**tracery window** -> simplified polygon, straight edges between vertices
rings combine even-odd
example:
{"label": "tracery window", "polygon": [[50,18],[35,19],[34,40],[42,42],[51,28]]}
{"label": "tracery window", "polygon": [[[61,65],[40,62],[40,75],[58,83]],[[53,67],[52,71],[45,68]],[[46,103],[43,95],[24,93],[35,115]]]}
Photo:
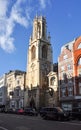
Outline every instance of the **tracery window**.
{"label": "tracery window", "polygon": [[36,49],[34,45],[31,50],[31,59],[35,59],[36,55]]}

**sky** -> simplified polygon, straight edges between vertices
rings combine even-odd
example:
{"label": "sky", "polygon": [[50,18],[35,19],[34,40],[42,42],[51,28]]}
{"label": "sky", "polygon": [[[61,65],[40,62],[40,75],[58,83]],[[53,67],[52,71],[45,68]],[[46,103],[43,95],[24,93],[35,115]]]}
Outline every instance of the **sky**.
{"label": "sky", "polygon": [[65,44],[73,40],[81,35],[81,0],[0,0],[0,76],[1,76],[5,73],[9,72],[11,70],[19,70],[26,71],[27,61],[27,54],[29,42],[29,39],[32,32],[32,26],[33,20],[35,17],[37,13],[39,17],[41,15],[46,17],[47,25],[47,32],[50,32],[51,39],[51,43],[53,50],[53,63],[56,63],[58,60],[58,56],[60,55],[61,47]]}

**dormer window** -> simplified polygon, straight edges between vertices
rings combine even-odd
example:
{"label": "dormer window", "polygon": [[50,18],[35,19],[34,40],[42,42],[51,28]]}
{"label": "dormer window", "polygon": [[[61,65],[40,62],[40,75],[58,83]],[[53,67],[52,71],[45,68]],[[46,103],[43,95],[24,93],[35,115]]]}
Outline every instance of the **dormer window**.
{"label": "dormer window", "polygon": [[66,49],[69,49],[69,45],[66,45]]}

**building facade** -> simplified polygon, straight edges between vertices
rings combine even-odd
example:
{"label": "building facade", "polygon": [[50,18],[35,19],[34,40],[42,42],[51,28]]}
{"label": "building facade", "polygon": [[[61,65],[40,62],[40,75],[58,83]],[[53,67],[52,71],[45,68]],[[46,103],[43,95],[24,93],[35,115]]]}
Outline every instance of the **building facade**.
{"label": "building facade", "polygon": [[[81,106],[81,36],[77,38],[76,39],[76,40],[73,46],[73,50],[74,62],[74,79],[75,83],[74,81],[75,89],[75,93],[76,105]],[[78,103],[78,104],[77,105],[77,103]]]}
{"label": "building facade", "polygon": [[30,105],[31,100],[33,100],[36,107],[45,105],[43,101],[45,100],[41,98],[46,95],[44,94],[46,93],[43,93],[46,88],[47,86],[48,88],[48,78],[47,76],[50,71],[53,71],[53,66],[52,53],[52,49],[50,41],[50,35],[47,35],[47,29],[46,22],[46,18],[42,16],[36,16],[33,22],[33,32],[31,37],[30,37],[28,53],[27,68],[26,86],[27,90],[29,89],[33,94],[34,91],[34,95],[32,94],[30,95],[28,100],[26,100],[27,104]]}
{"label": "building facade", "polygon": [[81,37],[76,38],[78,39],[73,40],[73,41],[68,43],[63,46],[62,45],[61,52],[61,53],[59,57],[58,58],[58,66],[59,82],[59,99],[62,107],[67,110],[67,109],[70,110],[73,108],[71,107],[77,106],[81,106]]}
{"label": "building facade", "polygon": [[1,76],[0,79],[0,108],[4,108],[6,104],[7,95],[7,91],[6,80],[6,74],[5,74]]}
{"label": "building facade", "polygon": [[7,73],[6,81],[7,85],[7,100],[6,107],[9,108],[15,108],[16,109],[25,107],[24,106],[24,96],[25,82],[25,77],[26,73],[23,71],[17,70],[13,70],[15,71],[9,71],[11,72]]}

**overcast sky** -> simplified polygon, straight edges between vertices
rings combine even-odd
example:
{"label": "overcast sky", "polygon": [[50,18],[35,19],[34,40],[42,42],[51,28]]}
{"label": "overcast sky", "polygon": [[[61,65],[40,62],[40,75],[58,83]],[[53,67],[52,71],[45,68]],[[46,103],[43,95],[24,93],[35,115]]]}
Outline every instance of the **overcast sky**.
{"label": "overcast sky", "polygon": [[58,55],[59,57],[61,47],[68,42],[69,42],[81,35],[81,0],[0,0],[0,75],[1,75],[8,72],[10,70],[14,70],[19,69],[17,70],[22,70],[26,71],[27,55],[28,46],[29,42],[29,38],[32,32],[32,24],[33,20],[36,15],[36,14],[45,16],[46,17],[47,25],[47,32],[50,32],[51,38],[51,42],[53,50],[53,61],[54,63],[58,61]]}

